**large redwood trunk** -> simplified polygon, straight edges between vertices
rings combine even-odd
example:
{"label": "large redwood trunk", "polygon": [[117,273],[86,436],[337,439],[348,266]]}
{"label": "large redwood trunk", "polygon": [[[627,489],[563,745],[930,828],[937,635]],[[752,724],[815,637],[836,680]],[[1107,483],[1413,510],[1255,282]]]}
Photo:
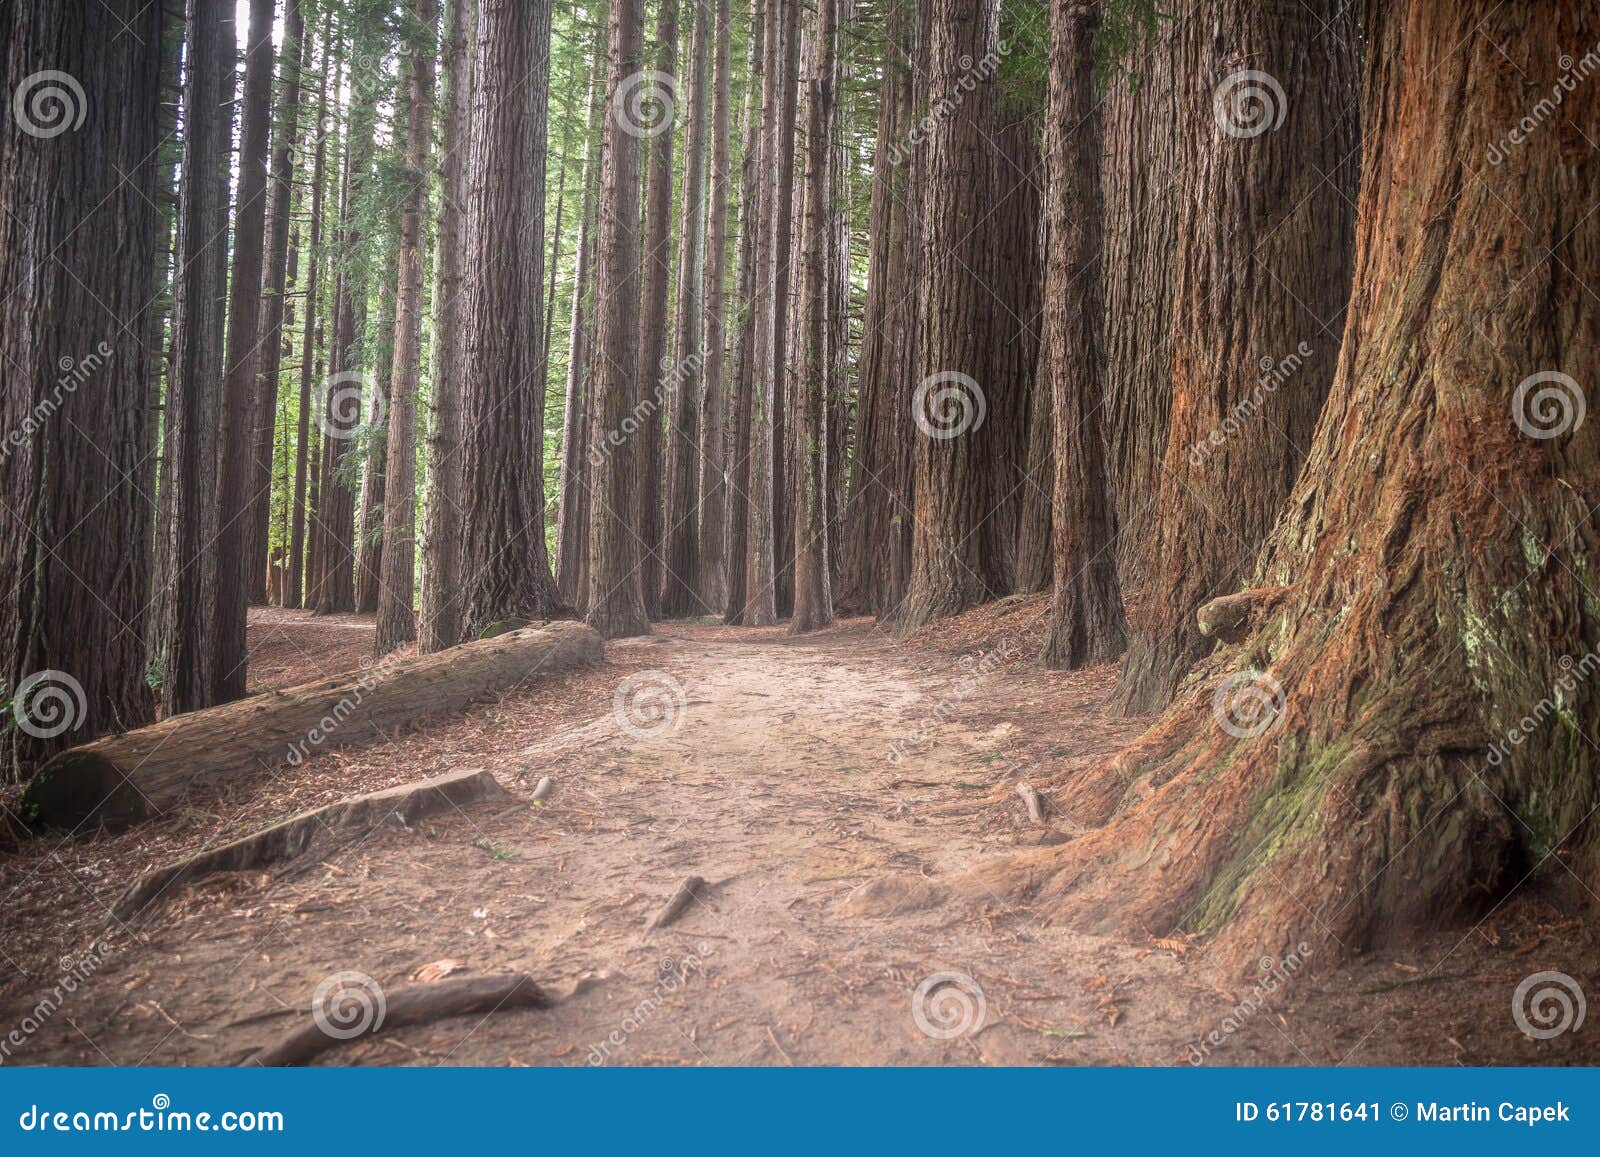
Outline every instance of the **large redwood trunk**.
{"label": "large redwood trunk", "polygon": [[[1600,9],[1514,8],[1489,1],[1395,0],[1368,4],[1363,165],[1354,294],[1333,385],[1293,493],[1257,565],[1233,642],[1200,665],[1162,721],[1109,766],[1066,788],[1062,804],[1079,822],[1108,824],[1066,845],[990,864],[960,882],[964,895],[1043,898],[1089,926],[1161,933],[1173,927],[1221,931],[1220,955],[1239,966],[1306,941],[1327,959],[1413,930],[1481,916],[1541,869],[1600,887],[1594,811],[1600,800],[1596,720],[1600,718],[1600,615],[1587,585],[1600,553],[1600,426],[1585,417],[1584,386],[1600,375],[1600,302],[1580,284],[1600,255],[1600,159],[1582,141],[1600,116],[1600,90],[1560,68],[1600,40]],[[1560,91],[1563,99],[1516,145],[1507,138],[1540,96]],[[897,900],[930,898],[923,884],[900,882]]]}
{"label": "large redwood trunk", "polygon": [[545,149],[550,23],[549,0],[480,0],[476,45],[467,264],[469,311],[465,380],[467,634],[471,635],[502,619],[552,617],[561,607],[546,548],[543,476],[543,369],[539,303],[543,286]]}
{"label": "large redwood trunk", "polygon": [[141,345],[156,263],[155,157],[160,122],[162,17],[158,8],[127,0],[78,12],[49,0],[7,5],[7,29],[0,37],[7,108],[0,132],[0,444],[0,691],[8,700],[0,741],[0,782],[12,782],[62,747],[147,721],[152,707],[145,677],[144,617],[148,593],[150,545],[147,388],[160,354]]}
{"label": "large redwood trunk", "polygon": [[1151,552],[1131,594],[1133,631],[1117,701],[1131,711],[1165,706],[1188,667],[1211,647],[1194,622],[1200,604],[1239,588],[1289,491],[1332,377],[1342,312],[1348,299],[1357,136],[1354,15],[1338,0],[1288,7],[1265,0],[1197,0],[1178,29],[1178,148],[1182,188],[1175,234],[1171,354],[1171,420],[1148,536]]}

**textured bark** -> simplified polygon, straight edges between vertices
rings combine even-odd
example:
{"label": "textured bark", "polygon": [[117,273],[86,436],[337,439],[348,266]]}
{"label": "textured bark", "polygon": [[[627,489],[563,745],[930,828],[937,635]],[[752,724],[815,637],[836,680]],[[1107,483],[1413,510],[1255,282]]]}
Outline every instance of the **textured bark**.
{"label": "textured bark", "polygon": [[[319,324],[319,275],[322,259],[320,254],[328,133],[327,104],[332,25],[331,15],[325,20],[319,73],[314,158],[312,167],[309,218],[304,262],[307,267],[302,341],[288,570],[285,579],[283,606],[294,609],[302,608],[305,578],[310,569],[307,561],[308,503],[307,497],[309,464],[315,460],[311,454],[311,402],[315,387]],[[337,91],[338,69],[335,65],[335,91]]]}
{"label": "textured bark", "polygon": [[[1152,710],[1167,704],[1188,667],[1212,646],[1199,634],[1194,615],[1201,603],[1240,587],[1294,480],[1333,373],[1341,316],[1348,298],[1357,144],[1354,16],[1335,0],[1292,9],[1262,0],[1199,0],[1179,31],[1179,148],[1183,189],[1176,228],[1171,353],[1171,417],[1155,511],[1147,528],[1151,551],[1131,601],[1132,634],[1116,701],[1126,711]],[[1283,97],[1256,74],[1272,77]]]}
{"label": "textured bark", "polygon": [[472,94],[471,55],[475,0],[448,0],[443,47],[444,83],[442,100],[439,178],[441,197],[437,227],[433,300],[432,424],[429,436],[430,486],[424,512],[423,578],[418,650],[429,654],[461,643],[464,624],[463,522],[464,482],[462,435],[462,361],[464,349],[465,285],[462,207],[470,197],[466,182]]}
{"label": "textured bark", "polygon": [[899,149],[910,108],[912,19],[904,0],[890,0],[886,5],[881,87],[869,222],[869,279],[863,329],[849,503],[846,513],[847,541],[844,581],[837,600],[844,610],[882,614],[891,608],[883,599],[890,570],[891,527],[897,508],[893,490],[901,448],[895,443],[899,400],[897,355],[901,336],[896,324],[903,314],[900,304],[908,292],[904,280],[906,183],[910,171]]}
{"label": "textured bark", "polygon": [[708,0],[694,0],[687,58],[686,120],[677,286],[674,357],[665,376],[670,383],[671,417],[667,436],[666,517],[659,612],[668,617],[696,615],[706,610],[699,597],[699,474],[700,398],[705,357],[703,322],[706,227],[706,177],[710,80],[711,11]]}
{"label": "textured bark", "polygon": [[725,425],[726,421],[727,319],[726,285],[729,187],[734,175],[730,165],[729,143],[731,88],[731,0],[716,0],[712,89],[710,193],[703,327],[704,369],[699,431],[698,534],[699,600],[706,612],[721,613],[727,601]]}
{"label": "textured bark", "polygon": [[[373,387],[367,400],[365,425],[361,442],[365,453],[357,512],[355,578],[355,611],[368,615],[378,611],[388,453],[388,417],[392,398],[396,317],[396,284],[400,274],[399,245],[391,241],[383,246],[387,259],[377,283],[377,313],[371,355],[374,372]],[[403,164],[403,154],[394,160]]]}
{"label": "textured bark", "polygon": [[[659,0],[653,68],[657,76],[640,88],[659,102],[654,110],[644,109],[642,117],[649,127],[641,280],[642,294],[639,317],[638,388],[642,392],[631,437],[637,443],[640,557],[640,579],[647,616],[659,619],[663,567],[662,496],[665,489],[662,464],[663,414],[672,367],[669,340],[669,298],[672,270],[672,212],[674,181],[674,131],[684,112],[680,107],[684,89],[678,80],[679,0]],[[690,0],[691,10],[698,10],[697,2]]]}
{"label": "textured bark", "polygon": [[584,137],[589,143],[584,164],[579,244],[570,323],[559,485],[557,539],[557,587],[561,599],[583,614],[587,597],[587,555],[591,481],[589,477],[587,445],[590,427],[592,314],[589,301],[594,280],[596,256],[596,209],[604,133],[594,132],[597,119],[603,115],[606,57],[605,28],[597,27]]}
{"label": "textured bark", "polygon": [[225,363],[218,449],[220,460],[217,486],[218,520],[217,544],[219,575],[216,591],[217,605],[211,635],[214,687],[211,702],[222,702],[243,696],[247,678],[246,630],[248,595],[251,588],[252,466],[255,444],[254,426],[260,355],[259,345],[268,157],[271,133],[272,44],[273,0],[250,0],[246,48]]}
{"label": "textured bark", "polygon": [[837,0],[819,0],[811,53],[811,73],[808,78],[802,244],[800,248],[800,300],[798,370],[790,393],[796,437],[794,546],[795,590],[790,632],[796,634],[818,629],[834,622],[829,553],[829,497],[830,469],[828,436],[831,384],[828,271],[834,234],[830,202],[836,72]]}
{"label": "textured bark", "polygon": [[172,496],[163,538],[165,588],[159,590],[161,705],[166,714],[209,706],[215,694],[213,628],[217,606],[217,443],[226,300],[229,167],[234,60],[232,5],[221,0],[190,0],[184,111],[185,148],[180,193],[179,256],[174,292],[174,358],[168,381],[163,485]]}
{"label": "textured bark", "polygon": [[29,784],[23,798],[29,814],[42,826],[73,826],[90,820],[117,828],[162,814],[194,790],[303,760],[313,752],[371,740],[423,718],[459,710],[489,692],[504,692],[555,672],[596,664],[603,659],[602,643],[593,631],[577,623],[554,623],[545,628],[517,630],[436,655],[391,660],[356,674],[336,676],[165,719],[161,722],[57,754]]}
{"label": "textured bark", "polygon": [[915,507],[910,586],[898,620],[904,630],[965,610],[991,595],[981,527],[989,508],[989,440],[980,419],[987,402],[993,298],[985,278],[992,276],[992,248],[987,207],[993,126],[993,71],[981,72],[979,62],[994,59],[996,30],[991,0],[935,0],[928,49],[930,103],[936,107],[954,106],[935,122],[922,147],[926,160],[920,244],[921,327],[913,408],[918,427],[915,448]]}
{"label": "textured bark", "polygon": [[255,391],[253,427],[254,447],[249,498],[250,513],[246,595],[250,603],[266,602],[267,561],[272,501],[272,476],[280,373],[286,339],[284,324],[296,142],[298,138],[303,65],[305,61],[305,30],[300,0],[285,0],[278,86],[281,97],[274,130],[266,218],[266,232],[261,300],[260,359]]}
{"label": "textured bark", "polygon": [[[155,162],[161,99],[161,13],[131,0],[82,11],[43,1],[10,5],[0,43],[8,110],[0,130],[0,396],[0,561],[0,693],[8,699],[6,727],[0,729],[0,781],[13,782],[65,745],[146,721],[152,709],[145,674],[144,616],[149,580],[148,436],[147,379],[159,372],[158,354],[139,341],[154,285],[157,231]],[[84,103],[40,72],[64,71],[83,89]]]}
{"label": "textured bark", "polygon": [[1045,315],[1054,421],[1053,601],[1042,659],[1047,667],[1063,669],[1113,661],[1125,649],[1127,632],[1113,546],[1114,515],[1106,467],[1102,419],[1103,403],[1102,220],[1100,210],[1100,116],[1095,77],[1100,6],[1097,0],[1055,0],[1052,16],[1049,101],[1048,188],[1049,236]]}
{"label": "textured bark", "polygon": [[469,318],[465,388],[467,625],[470,636],[496,620],[551,618],[561,607],[547,555],[543,482],[543,374],[539,303],[543,283],[545,151],[550,35],[549,1],[481,0],[477,30],[467,259]]}
{"label": "textured bark", "polygon": [[764,238],[763,227],[766,183],[761,180],[766,137],[764,113],[770,13],[767,0],[751,0],[749,45],[741,151],[740,220],[738,263],[738,318],[732,380],[730,384],[728,428],[730,447],[727,469],[726,534],[726,595],[723,618],[730,624],[742,621],[746,604],[746,590],[752,412],[755,370],[761,345],[760,322],[764,300],[760,293],[759,266]]}
{"label": "textured bark", "polygon": [[592,495],[589,529],[589,589],[586,619],[608,638],[650,633],[640,581],[637,444],[634,438],[624,436],[628,424],[635,421],[639,401],[635,304],[639,299],[639,137],[627,118],[625,83],[642,67],[643,0],[613,0],[610,13],[604,155],[599,206],[599,252],[597,269],[594,398],[590,436]]}
{"label": "textured bark", "polygon": [[[436,0],[412,0],[406,152],[405,193],[402,201],[388,433],[387,477],[383,507],[383,545],[374,650],[380,655],[416,639],[415,592],[415,523],[417,394],[420,378],[425,248],[425,219],[428,214],[434,96],[437,8]],[[535,530],[543,543],[542,500]],[[542,498],[542,470],[539,479]]]}
{"label": "textured bark", "polygon": [[[1580,409],[1582,385],[1600,374],[1600,309],[1579,281],[1600,254],[1597,154],[1580,143],[1600,117],[1600,89],[1562,86],[1561,56],[1600,41],[1600,11],[1405,0],[1367,5],[1363,160],[1354,294],[1334,382],[1300,477],[1255,570],[1254,585],[1284,587],[1247,639],[1203,661],[1168,714],[1112,764],[1078,784],[1066,804],[1081,822],[1112,821],[1071,844],[992,864],[961,883],[965,895],[1043,898],[1064,918],[1099,928],[1218,930],[1214,957],[1245,968],[1303,941],[1325,962],[1434,927],[1477,920],[1542,868],[1593,888],[1600,880],[1593,812],[1600,798],[1595,722],[1600,716],[1600,620],[1588,588],[1600,545],[1591,511],[1600,497],[1600,427]],[[1508,151],[1507,136],[1536,98],[1563,91],[1547,119]],[[1232,713],[1240,674],[1265,712]]]}

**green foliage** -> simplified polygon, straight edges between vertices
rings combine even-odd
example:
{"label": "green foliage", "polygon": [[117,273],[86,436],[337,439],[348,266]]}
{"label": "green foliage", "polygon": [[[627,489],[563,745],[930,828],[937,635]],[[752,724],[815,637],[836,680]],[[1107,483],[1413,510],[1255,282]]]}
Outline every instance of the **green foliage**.
{"label": "green foliage", "polygon": [[1128,67],[1141,45],[1158,34],[1161,23],[1175,18],[1173,13],[1162,9],[1154,0],[1108,0],[1104,7],[1098,41],[1099,67],[1103,79],[1108,82],[1117,77],[1125,77],[1130,84],[1138,85],[1138,72]]}

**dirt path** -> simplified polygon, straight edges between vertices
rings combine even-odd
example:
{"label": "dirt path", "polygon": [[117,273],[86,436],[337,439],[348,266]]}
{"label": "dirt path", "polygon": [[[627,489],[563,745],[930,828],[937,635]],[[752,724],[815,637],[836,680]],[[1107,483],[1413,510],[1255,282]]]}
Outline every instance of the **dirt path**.
{"label": "dirt path", "polygon": [[[1412,986],[1449,940],[1309,978],[1290,976],[1231,1032],[1224,1022],[1259,986],[1219,984],[1203,967],[1203,947],[1108,941],[1052,927],[1032,911],[936,912],[869,921],[840,913],[850,889],[885,871],[945,874],[1013,846],[1070,838],[1070,824],[1040,830],[1010,790],[1017,775],[1111,751],[1139,725],[1103,719],[1096,707],[1112,673],[1063,678],[983,657],[912,654],[858,623],[801,643],[774,633],[671,627],[651,639],[615,644],[577,719],[554,728],[501,707],[488,706],[455,737],[406,737],[387,750],[409,758],[430,743],[454,742],[456,755],[431,764],[485,766],[525,802],[541,775],[554,778],[554,795],[517,811],[489,803],[409,831],[387,828],[277,877],[267,873],[202,886],[166,905],[95,965],[93,973],[14,1055],[22,1063],[233,1064],[299,1021],[318,985],[335,972],[362,972],[390,991],[430,961],[458,961],[471,975],[522,969],[554,984],[597,970],[610,976],[553,1011],[516,1011],[395,1031],[330,1053],[335,1063],[570,1064],[1183,1064],[1189,1043],[1221,1031],[1213,1063],[1584,1061],[1583,1040],[1532,1043],[1515,1030],[1504,998],[1542,956],[1494,965],[1532,933],[1519,925],[1501,945],[1457,944],[1444,981]],[[672,927],[646,933],[645,921],[690,874],[712,885]],[[15,1021],[39,999],[37,983],[0,988],[0,1015]],[[1516,918],[1531,927],[1551,913],[1530,909]]]}

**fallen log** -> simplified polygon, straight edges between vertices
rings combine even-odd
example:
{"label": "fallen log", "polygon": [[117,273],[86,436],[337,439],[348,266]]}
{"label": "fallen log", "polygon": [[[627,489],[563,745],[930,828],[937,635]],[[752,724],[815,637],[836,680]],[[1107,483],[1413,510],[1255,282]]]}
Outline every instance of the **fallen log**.
{"label": "fallen log", "polygon": [[685,879],[671,897],[647,922],[646,931],[652,931],[664,927],[676,921],[693,901],[699,897],[707,888],[707,881],[696,875],[691,875]]}
{"label": "fallen log", "polygon": [[381,660],[371,668],[188,713],[56,754],[32,779],[22,797],[24,815],[33,826],[77,827],[87,822],[115,829],[162,814],[193,788],[287,763],[297,765],[317,750],[361,742],[422,718],[459,710],[486,693],[513,688],[536,676],[600,662],[604,653],[599,633],[581,623],[556,622],[414,658]]}
{"label": "fallen log", "polygon": [[[336,1037],[323,1027],[331,1014],[318,1009],[310,1022],[242,1062],[247,1066],[301,1066],[329,1049],[389,1029],[465,1015],[484,1015],[513,1008],[551,1008],[605,978],[605,973],[585,974],[568,992],[553,995],[524,973],[469,978],[448,979],[408,987],[386,997],[379,993],[375,1004],[369,992],[368,1005],[355,1032],[340,1028]],[[339,998],[334,992],[329,1001]]]}
{"label": "fallen log", "polygon": [[1043,803],[1038,791],[1029,783],[1025,781],[1018,783],[1015,790],[1024,803],[1031,821],[1036,824],[1045,824],[1045,819]]}
{"label": "fallen log", "polygon": [[409,827],[417,820],[475,802],[508,798],[509,794],[490,773],[480,769],[466,770],[348,798],[302,814],[236,840],[203,851],[175,863],[147,871],[125,891],[113,907],[109,920],[127,921],[168,890],[220,872],[250,870],[301,855],[323,834],[395,822]]}

